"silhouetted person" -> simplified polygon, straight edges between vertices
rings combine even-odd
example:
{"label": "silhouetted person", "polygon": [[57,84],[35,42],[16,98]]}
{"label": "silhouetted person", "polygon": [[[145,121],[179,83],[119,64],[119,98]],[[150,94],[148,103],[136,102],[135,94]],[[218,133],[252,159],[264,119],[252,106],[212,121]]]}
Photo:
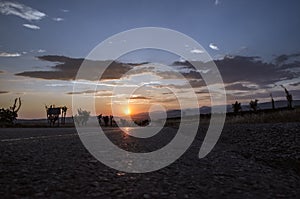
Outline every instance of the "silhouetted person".
{"label": "silhouetted person", "polygon": [[109,120],[109,116],[103,116],[103,118],[105,126],[108,126]]}
{"label": "silhouetted person", "polygon": [[292,96],[286,88],[282,85],[280,86],[283,88],[284,88],[286,95],[287,103],[288,101],[287,107],[288,109],[292,109],[292,100],[293,102]]}

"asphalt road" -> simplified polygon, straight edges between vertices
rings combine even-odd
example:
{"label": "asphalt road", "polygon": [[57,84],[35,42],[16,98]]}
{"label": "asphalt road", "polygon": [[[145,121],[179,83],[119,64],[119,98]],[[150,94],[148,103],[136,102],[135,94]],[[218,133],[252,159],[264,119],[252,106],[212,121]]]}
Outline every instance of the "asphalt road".
{"label": "asphalt road", "polygon": [[[125,173],[110,168],[93,158],[82,144],[74,128],[0,128],[0,198],[7,198],[221,198],[300,198],[300,123],[291,123],[289,124],[241,124],[225,126],[220,139],[211,153],[203,159],[198,159],[198,154],[206,129],[201,127],[195,140],[187,152],[172,164],[160,170],[148,173],[139,174]],[[123,149],[135,152],[144,152],[156,150],[169,142],[177,132],[173,129],[168,128],[158,135],[150,139],[135,139],[121,132],[117,128],[111,129],[107,128],[105,132],[111,141]]]}

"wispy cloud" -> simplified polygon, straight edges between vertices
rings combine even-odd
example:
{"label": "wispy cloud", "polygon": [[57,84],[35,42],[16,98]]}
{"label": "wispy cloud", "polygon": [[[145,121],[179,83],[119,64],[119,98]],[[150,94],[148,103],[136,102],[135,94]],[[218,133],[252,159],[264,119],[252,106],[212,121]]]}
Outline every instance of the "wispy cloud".
{"label": "wispy cloud", "polygon": [[204,53],[204,51],[199,49],[194,49],[190,51],[191,53],[198,54]]}
{"label": "wispy cloud", "polygon": [[15,2],[1,1],[0,4],[0,10],[1,14],[6,15],[14,15],[30,21],[33,20],[41,20],[44,16],[45,18],[46,14],[30,7],[20,3]]}
{"label": "wispy cloud", "polygon": [[43,49],[40,49],[36,52],[41,53],[43,53],[47,51]]}
{"label": "wispy cloud", "polygon": [[210,43],[209,46],[211,49],[215,50],[219,50],[219,47],[215,44],[214,43]]}
{"label": "wispy cloud", "polygon": [[24,27],[31,29],[36,30],[40,29],[40,27],[36,25],[30,24],[23,24]]}
{"label": "wispy cloud", "polygon": [[66,94],[70,95],[83,94],[93,94],[99,92],[95,90],[86,90],[84,91],[74,91],[66,93]]}
{"label": "wispy cloud", "polygon": [[65,12],[69,12],[69,10],[65,9],[61,9],[61,11],[67,13]]}
{"label": "wispy cloud", "polygon": [[12,53],[4,52],[0,52],[0,57],[18,57],[22,55],[19,53]]}
{"label": "wispy cloud", "polygon": [[57,17],[56,18],[52,18],[53,20],[59,22],[65,20],[63,18]]}
{"label": "wispy cloud", "polygon": [[148,100],[152,98],[141,96],[133,96],[128,99],[133,100]]}
{"label": "wispy cloud", "polygon": [[214,3],[216,6],[220,4],[220,1],[219,0],[215,0],[215,3]]}

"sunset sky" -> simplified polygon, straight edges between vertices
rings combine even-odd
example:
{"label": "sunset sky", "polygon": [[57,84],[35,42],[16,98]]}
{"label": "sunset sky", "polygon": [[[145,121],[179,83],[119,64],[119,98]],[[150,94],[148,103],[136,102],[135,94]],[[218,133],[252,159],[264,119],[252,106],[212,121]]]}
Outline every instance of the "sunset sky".
{"label": "sunset sky", "polygon": [[[162,104],[168,109],[174,109],[178,108],[175,95],[171,93],[169,87],[186,96],[190,95],[186,93],[185,81],[169,71],[169,67],[173,68],[181,73],[193,87],[198,97],[200,106],[209,106],[209,95],[201,77],[193,67],[179,56],[165,51],[149,49],[132,52],[115,60],[97,86],[97,90],[92,90],[88,83],[84,86],[82,92],[73,92],[74,79],[82,61],[96,45],[113,35],[132,28],[149,27],[160,27],[172,29],[183,33],[200,43],[215,62],[223,78],[229,104],[236,100],[240,101],[246,104],[252,99],[256,98],[263,102],[270,101],[270,92],[277,101],[285,99],[284,90],[278,85],[285,85],[292,94],[294,99],[300,99],[300,36],[300,1],[296,0],[280,1],[220,0],[182,1],[174,0],[158,1],[135,0],[67,1],[47,1],[29,0],[25,1],[0,1],[0,107],[10,107],[15,97],[22,97],[22,106],[19,113],[19,118],[44,118],[46,114],[44,106],[52,104],[59,106],[67,105],[71,110],[72,96],[95,96],[97,113],[110,114],[111,99],[119,111],[118,114],[128,114],[128,108],[134,113],[147,111],[151,104]],[[117,96],[111,91],[117,86],[123,89],[136,86],[137,82],[142,81],[152,82],[148,86],[137,89],[136,93],[130,98],[123,98],[121,93]],[[196,49],[189,46],[182,46],[193,55],[202,53],[201,49]],[[124,106],[125,100],[131,100],[131,107]],[[105,60],[100,60],[98,64],[101,67]],[[209,73],[209,69],[201,73]],[[126,40],[120,41],[127,45]],[[69,110],[68,115],[72,114]]]}

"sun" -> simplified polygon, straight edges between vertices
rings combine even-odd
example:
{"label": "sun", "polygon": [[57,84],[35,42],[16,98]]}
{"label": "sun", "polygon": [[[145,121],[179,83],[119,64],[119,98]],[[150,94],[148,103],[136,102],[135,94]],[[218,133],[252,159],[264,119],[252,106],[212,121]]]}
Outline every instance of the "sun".
{"label": "sun", "polygon": [[130,115],[131,113],[130,107],[129,109],[128,107],[125,111],[125,113],[126,115]]}

